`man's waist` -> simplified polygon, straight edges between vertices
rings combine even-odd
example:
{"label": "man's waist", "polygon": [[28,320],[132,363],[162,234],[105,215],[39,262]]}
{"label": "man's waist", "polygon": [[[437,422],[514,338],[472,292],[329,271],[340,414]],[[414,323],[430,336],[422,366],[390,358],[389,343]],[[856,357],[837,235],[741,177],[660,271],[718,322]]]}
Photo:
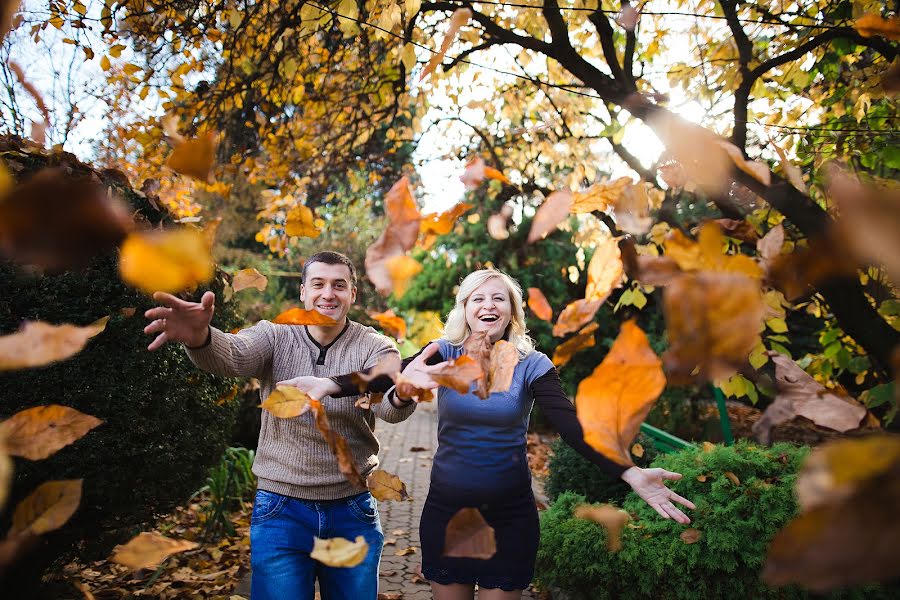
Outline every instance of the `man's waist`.
{"label": "man's waist", "polygon": [[280,481],[259,477],[257,484],[258,489],[301,500],[320,502],[339,502],[367,491],[355,487],[350,482],[345,480],[340,482],[327,484],[304,485]]}

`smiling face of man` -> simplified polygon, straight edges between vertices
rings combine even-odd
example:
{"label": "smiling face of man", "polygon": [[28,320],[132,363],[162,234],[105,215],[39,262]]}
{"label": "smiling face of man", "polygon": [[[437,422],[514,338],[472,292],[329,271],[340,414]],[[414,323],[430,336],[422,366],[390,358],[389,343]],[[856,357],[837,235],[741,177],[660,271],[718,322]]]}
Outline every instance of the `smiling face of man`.
{"label": "smiling face of man", "polygon": [[349,268],[343,264],[330,264],[323,262],[315,262],[307,267],[305,280],[300,289],[300,298],[306,310],[314,310],[335,320],[339,325],[343,324],[351,306],[356,300],[356,289],[352,282],[352,278]]}

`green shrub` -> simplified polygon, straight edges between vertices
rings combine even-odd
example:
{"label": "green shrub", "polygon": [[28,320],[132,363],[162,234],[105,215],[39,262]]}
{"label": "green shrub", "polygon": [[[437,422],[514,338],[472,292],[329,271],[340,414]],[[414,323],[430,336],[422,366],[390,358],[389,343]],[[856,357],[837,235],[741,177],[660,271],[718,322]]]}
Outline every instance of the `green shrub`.
{"label": "green shrub", "polygon": [[206,542],[218,539],[223,533],[232,536],[237,534],[230,519],[230,512],[240,509],[242,502],[252,499],[256,486],[256,478],[252,471],[252,467],[255,456],[255,450],[241,447],[230,447],[225,450],[218,464],[210,469],[204,486],[195,493],[193,498],[202,497],[201,514],[204,520],[203,538]]}
{"label": "green shrub", "polygon": [[[568,490],[586,497],[589,502],[612,502],[621,503],[631,488],[620,479],[614,479],[603,473],[594,465],[560,439],[551,444],[552,453],[549,464],[549,475],[545,486],[545,490],[550,499],[554,500]],[[635,441],[645,449],[642,457],[636,457],[638,466],[648,466],[659,453],[653,446],[652,440],[643,434],[639,434]]]}
{"label": "green shrub", "polygon": [[[694,502],[698,508],[690,512],[691,526],[703,534],[699,542],[687,545],[679,537],[686,527],[660,517],[634,493],[629,493],[622,507],[634,518],[623,532],[623,549],[618,553],[606,552],[606,532],[597,524],[572,517],[573,508],[585,501],[584,497],[570,492],[562,494],[541,517],[541,543],[537,559],[536,577],[542,587],[562,589],[573,600],[631,599],[760,598],[807,598],[807,593],[795,587],[772,589],[758,579],[768,544],[775,533],[796,513],[796,503],[792,492],[797,470],[808,449],[779,444],[767,449],[741,442],[733,447],[717,447],[711,451],[693,449],[658,457],[651,465],[682,473],[683,479],[670,485],[678,493]],[[900,586],[858,588],[832,596],[836,598],[897,598]],[[725,475],[732,472],[740,482],[738,486]]]}

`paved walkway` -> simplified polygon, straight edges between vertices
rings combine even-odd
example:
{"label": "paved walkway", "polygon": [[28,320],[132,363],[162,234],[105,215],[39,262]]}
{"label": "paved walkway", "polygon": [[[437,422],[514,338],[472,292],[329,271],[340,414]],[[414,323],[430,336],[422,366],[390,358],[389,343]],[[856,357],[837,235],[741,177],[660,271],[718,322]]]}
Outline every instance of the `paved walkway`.
{"label": "paved walkway", "polygon": [[[429,584],[420,576],[421,552],[418,531],[419,521],[429,487],[432,457],[436,447],[437,415],[436,404],[431,403],[418,406],[416,412],[404,422],[394,425],[377,420],[376,434],[381,444],[380,459],[380,468],[397,475],[405,482],[412,501],[404,502],[380,502],[379,507],[385,540],[380,570],[379,600],[428,600],[432,597]],[[249,575],[240,584],[234,593],[249,598]],[[538,594],[527,590],[522,598],[536,599]]]}

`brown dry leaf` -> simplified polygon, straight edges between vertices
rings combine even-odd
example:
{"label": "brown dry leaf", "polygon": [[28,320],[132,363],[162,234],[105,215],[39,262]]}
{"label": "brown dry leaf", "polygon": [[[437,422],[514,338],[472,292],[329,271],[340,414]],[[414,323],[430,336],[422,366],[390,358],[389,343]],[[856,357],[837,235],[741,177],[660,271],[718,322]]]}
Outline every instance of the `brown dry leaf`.
{"label": "brown dry leaf", "polygon": [[512,186],[512,182],[500,171],[494,168],[486,166],[482,158],[476,157],[469,161],[466,166],[463,175],[460,176],[460,181],[465,184],[466,188],[470,190],[476,188],[482,183],[485,178],[497,180]]}
{"label": "brown dry leaf", "polygon": [[384,393],[371,393],[359,397],[354,404],[356,408],[360,408],[364,410],[369,410],[374,405],[380,403],[383,399]]}
{"label": "brown dry leaf", "polygon": [[818,592],[825,592],[846,586],[890,580],[900,576],[900,564],[897,560],[897,549],[900,544],[900,524],[896,517],[896,508],[900,503],[900,437],[879,435],[867,438],[843,440],[819,447],[809,455],[798,477],[797,490],[802,512],[777,534],[770,545],[762,577],[770,585],[799,584]]}
{"label": "brown dry leaf", "polygon": [[854,27],[861,36],[866,37],[871,37],[879,35],[892,40],[900,40],[900,17],[895,17],[884,18],[877,14],[873,13],[866,13],[854,23]]}
{"label": "brown dry leaf", "polygon": [[301,325],[332,326],[337,323],[331,318],[322,314],[315,310],[308,310],[296,307],[280,313],[273,321],[272,323],[290,325]]}
{"label": "brown dry leaf", "polygon": [[125,544],[116,546],[110,560],[114,562],[125,566],[132,570],[155,568],[171,555],[199,547],[197,543],[185,540],[178,540],[166,537],[154,532],[142,532]]}
{"label": "brown dry leaf", "polygon": [[409,271],[409,262],[396,259],[405,258],[405,253],[414,247],[419,234],[421,217],[411,193],[408,179],[403,177],[394,184],[385,197],[385,211],[388,218],[388,225],[380,237],[367,249],[365,261],[366,274],[381,295],[388,296],[394,288],[394,280],[402,275],[404,271]]}
{"label": "brown dry leaf", "polygon": [[694,544],[700,541],[702,537],[702,533],[700,530],[693,528],[690,528],[683,530],[679,537],[684,543],[689,545]]}
{"label": "brown dry leaf", "polygon": [[4,39],[7,33],[11,30],[13,23],[13,19],[19,8],[20,0],[5,0],[0,6],[0,42]]}
{"label": "brown dry leaf", "polygon": [[410,499],[405,484],[398,476],[379,469],[370,473],[367,478],[367,486],[372,495],[379,501],[385,501],[389,500],[404,501]]}
{"label": "brown dry leaf", "polygon": [[720,140],[719,144],[725,151],[737,167],[761,183],[767,186],[771,184],[771,172],[766,164],[758,161],[749,161],[745,159],[740,149],[732,143]]}
{"label": "brown dry leaf", "polygon": [[631,519],[628,513],[611,505],[588,505],[584,504],[576,507],[573,512],[573,515],[578,518],[592,521],[599,524],[605,528],[607,532],[607,550],[614,553],[619,552],[622,548],[622,532],[626,523]]}
{"label": "brown dry leaf", "polygon": [[670,154],[677,162],[683,174],[673,178],[677,180],[692,181],[709,194],[716,195],[726,193],[731,179],[732,162],[725,150],[719,143],[722,139],[706,129],[673,114],[661,111],[647,122],[666,146]]}
{"label": "brown dry leaf", "polygon": [[[490,372],[491,364],[491,354],[493,347],[488,336],[487,332],[473,332],[469,336],[463,343],[464,353],[476,361],[481,369],[482,373],[486,374]],[[476,386],[474,392],[480,399],[485,399],[489,396],[487,376],[476,380]]]}
{"label": "brown dry leaf", "polygon": [[727,235],[745,242],[752,243],[757,242],[759,236],[752,224],[745,220],[739,220],[723,218],[721,219],[715,219],[713,222],[717,223],[724,231]]}
{"label": "brown dry leaf", "polygon": [[515,369],[520,360],[520,353],[513,343],[503,340],[499,340],[493,344],[490,356],[490,363],[486,383],[488,394],[507,392],[511,385]]}
{"label": "brown dry leaf", "polygon": [[175,293],[194,288],[211,280],[214,274],[214,266],[210,249],[202,232],[196,229],[186,227],[172,230],[135,232],[127,237],[121,248],[119,268],[123,280],[150,296],[157,291]]}
{"label": "brown dry leaf", "polygon": [[770,141],[771,144],[775,149],[779,157],[783,173],[786,179],[797,189],[803,193],[807,193],[807,189],[802,176],[802,172],[799,167],[790,162],[784,150],[775,143]]}
{"label": "brown dry leaf", "polygon": [[[4,510],[12,481],[13,471],[13,463],[6,450],[4,436],[4,432],[0,429],[0,511]],[[4,562],[0,558],[0,566]]]}
{"label": "brown dry leaf", "polygon": [[406,321],[401,317],[395,314],[392,308],[387,311],[370,315],[381,327],[384,331],[398,340],[402,340],[406,337],[407,327]]}
{"label": "brown dry leaf", "polygon": [[403,593],[399,592],[378,592],[376,600],[403,600]]}
{"label": "brown dry leaf", "polygon": [[820,426],[843,432],[858,428],[867,414],[866,408],[854,399],[847,397],[843,397],[828,390],[788,357],[776,352],[771,351],[766,353],[776,365],[775,376],[777,392],[776,398],[753,427],[753,431],[764,444],[771,438],[771,428],[798,416],[805,417]]}
{"label": "brown dry leaf", "polygon": [[33,461],[46,458],[79,439],[92,429],[100,425],[103,421],[72,408],[59,405],[51,405],[30,408],[19,412],[0,424],[0,437],[5,434],[7,450],[10,455],[23,457]]}
{"label": "brown dry leaf", "polygon": [[666,287],[664,295],[664,310],[669,346],[663,358],[670,383],[700,382],[728,378],[747,364],[750,353],[759,342],[759,335],[763,328],[764,305],[758,281],[739,273],[701,273],[681,275]]}
{"label": "brown dry leaf", "polygon": [[278,385],[259,407],[269,412],[274,416],[280,418],[292,418],[297,417],[305,413],[310,409],[309,402],[311,398],[307,394],[296,387],[289,385]]}
{"label": "brown dry leaf", "polygon": [[214,165],[217,142],[217,136],[215,132],[211,131],[201,135],[197,138],[177,143],[166,161],[167,166],[180,174],[189,176],[204,183],[209,183],[210,175]]}
{"label": "brown dry leaf", "polygon": [[604,212],[611,206],[617,206],[625,190],[634,185],[632,178],[624,176],[607,183],[596,183],[583,192],[577,192],[573,194],[570,212],[574,214],[598,211]]}
{"label": "brown dry leaf", "polygon": [[411,554],[415,554],[417,551],[417,547],[410,546],[403,549],[399,549],[395,551],[394,556],[406,556]]}
{"label": "brown dry leaf", "polygon": [[527,302],[528,306],[537,318],[548,322],[552,320],[552,315],[553,311],[546,298],[539,288],[531,287],[528,290],[528,298]]}
{"label": "brown dry leaf", "polygon": [[423,268],[419,262],[408,256],[403,255],[390,258],[385,262],[385,266],[390,279],[394,297],[398,299],[404,295],[411,283],[411,281]]}
{"label": "brown dry leaf", "polygon": [[93,176],[72,177],[61,168],[48,168],[39,171],[9,191],[0,203],[0,255],[21,264],[34,264],[52,272],[83,267],[95,257],[110,251],[121,243],[133,226],[129,210],[116,198],[107,193],[106,188]]}
{"label": "brown dry leaf", "polygon": [[366,490],[366,483],[359,471],[353,457],[346,439],[332,430],[323,405],[318,400],[310,399],[309,404],[315,416],[316,425],[328,445],[337,459],[340,471],[352,485],[362,490]]}
{"label": "brown dry leaf", "polygon": [[724,475],[730,482],[736,486],[740,486],[741,484],[740,479],[732,472],[729,471],[724,473]]}
{"label": "brown dry leaf", "polygon": [[13,515],[12,524],[8,537],[14,537],[24,535],[40,535],[57,529],[65,524],[77,510],[81,499],[83,479],[45,482],[18,504]]}
{"label": "brown dry leaf", "polygon": [[600,453],[622,465],[633,465],[628,449],[637,433],[641,424],[665,386],[666,380],[660,360],[650,347],[646,334],[631,320],[624,323],[618,336],[608,354],[591,375],[579,384],[576,399],[576,408],[578,419],[583,429],[585,442]]}
{"label": "brown dry leaf", "polygon": [[641,444],[636,443],[631,446],[631,454],[636,457],[639,458],[643,457],[645,451]]}
{"label": "brown dry leaf", "polygon": [[556,367],[561,367],[568,363],[577,352],[595,346],[595,340],[594,333],[599,327],[598,323],[594,322],[589,324],[578,332],[579,333],[561,344],[555,349],[552,361]]}
{"label": "brown dry leaf", "polygon": [[629,279],[638,281],[645,285],[664,286],[671,282],[674,278],[682,273],[681,269],[673,259],[665,256],[651,256],[638,254],[635,245],[634,238],[628,238],[621,243],[620,247],[622,258],[623,268]]}
{"label": "brown dry leaf", "polygon": [[254,268],[247,268],[239,271],[233,276],[232,286],[235,293],[244,289],[253,288],[262,291],[266,289],[268,281],[267,278]]}
{"label": "brown dry leaf", "polygon": [[585,300],[603,302],[608,298],[613,289],[621,287],[624,272],[624,268],[617,239],[610,236],[602,236],[597,242],[593,255],[587,269],[588,280],[585,295]]}
{"label": "brown dry leaf", "polygon": [[762,269],[751,257],[740,254],[734,255],[723,254],[725,239],[718,224],[714,222],[706,222],[700,228],[696,243],[682,234],[680,230],[673,230],[664,240],[665,255],[674,260],[683,271],[700,271],[731,272],[740,273],[756,279],[761,279],[763,275]]}
{"label": "brown dry leaf", "polygon": [[490,216],[487,221],[487,229],[489,234],[493,239],[502,241],[509,238],[509,232],[507,228],[507,224],[513,212],[513,208],[505,204],[501,209],[499,213]]}
{"label": "brown dry leaf", "polygon": [[445,532],[445,542],[443,552],[444,557],[470,558],[488,560],[496,553],[496,543],[494,530],[484,519],[481,513],[475,508],[463,508],[458,511],[447,524]]}
{"label": "brown dry leaf", "polygon": [[533,243],[543,238],[555,229],[569,214],[573,201],[573,195],[569,190],[552,192],[538,208],[534,217],[528,239],[528,243]]}
{"label": "brown dry leaf", "polygon": [[0,371],[37,367],[68,359],[81,351],[89,340],[104,331],[109,317],[105,317],[90,325],[81,327],[68,324],[54,325],[39,321],[25,321],[18,332],[0,337]]}
{"label": "brown dry leaf", "polygon": [[650,214],[651,205],[644,182],[639,182],[638,184],[627,187],[623,192],[615,207],[615,217],[618,228],[633,235],[639,236],[648,232],[653,225],[653,219]]}
{"label": "brown dry leaf", "polygon": [[[434,400],[434,394],[431,389],[419,388],[413,385],[411,380],[403,376],[402,373],[398,373],[392,378],[398,390],[397,395],[402,399],[412,399],[419,403],[430,402]],[[399,391],[402,386],[407,386],[411,391],[409,396],[402,395]]]}
{"label": "brown dry leaf", "polygon": [[780,254],[784,241],[784,229],[782,223],[769,230],[764,237],[758,240],[756,244],[757,252],[763,264],[767,269]]}
{"label": "brown dry leaf", "polygon": [[395,231],[404,251],[408,251],[414,246],[420,230],[420,223],[422,218],[412,194],[408,178],[404,176],[391,187],[384,199],[385,211],[389,221],[389,228]]}
{"label": "brown dry leaf", "polygon": [[442,235],[446,235],[452,230],[460,216],[472,209],[474,205],[460,202],[447,211],[440,213],[430,213],[423,215],[420,225],[420,233],[425,234]]}
{"label": "brown dry leaf", "polygon": [[887,69],[882,77],[881,86],[886,96],[891,97],[897,95],[900,90],[900,61],[896,61]]}
{"label": "brown dry leaf", "polygon": [[368,383],[379,376],[388,375],[393,378],[400,373],[402,364],[400,357],[395,352],[384,356],[370,369],[366,372],[356,372],[351,374],[351,379],[361,392],[366,392],[368,388]]}
{"label": "brown dry leaf", "polygon": [[305,205],[299,204],[294,207],[287,213],[285,225],[285,234],[289,236],[307,237],[315,239],[322,233],[315,225],[315,216],[312,210]]}
{"label": "brown dry leaf", "polygon": [[577,331],[592,320],[602,304],[602,302],[583,299],[579,299],[567,305],[560,314],[552,331],[553,336],[558,337]]}
{"label": "brown dry leaf", "polygon": [[467,23],[472,16],[472,11],[467,8],[458,8],[453,13],[451,17],[448,29],[441,43],[439,50],[433,55],[420,75],[419,82],[424,81],[430,74],[434,72],[443,59],[445,54],[456,37],[461,27]]}
{"label": "brown dry leaf", "polygon": [[360,564],[368,554],[369,546],[363,536],[357,536],[354,542],[340,537],[325,539],[314,537],[314,545],[309,557],[331,567],[354,567]]}
{"label": "brown dry leaf", "polygon": [[627,31],[634,31],[638,23],[640,16],[640,12],[631,5],[626,2],[623,2],[622,10],[616,18],[616,22]]}
{"label": "brown dry leaf", "polygon": [[821,236],[809,238],[806,246],[796,246],[791,253],[778,255],[768,266],[769,273],[768,277],[774,287],[783,293],[787,300],[793,301],[809,292],[810,286],[816,286],[829,279],[854,276],[857,272],[858,264],[851,254],[845,251],[846,243],[832,233]]}
{"label": "brown dry leaf", "polygon": [[464,354],[457,358],[446,361],[446,365],[440,369],[432,372],[430,375],[434,381],[443,386],[451,388],[461,394],[467,394],[473,381],[484,378],[485,374],[478,362],[468,355]]}

